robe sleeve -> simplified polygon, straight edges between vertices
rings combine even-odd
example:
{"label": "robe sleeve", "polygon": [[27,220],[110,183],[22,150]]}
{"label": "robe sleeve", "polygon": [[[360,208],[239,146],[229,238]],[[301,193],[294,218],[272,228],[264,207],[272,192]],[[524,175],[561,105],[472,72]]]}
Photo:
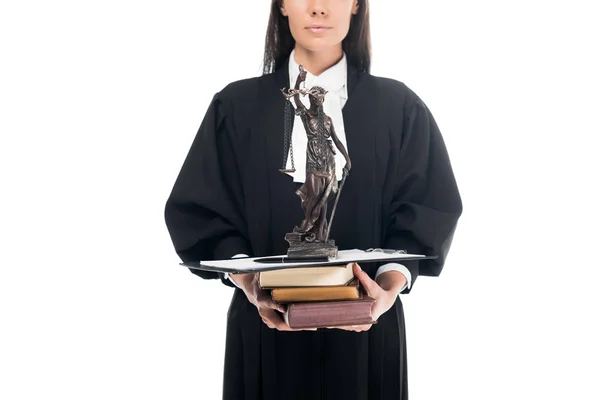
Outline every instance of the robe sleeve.
{"label": "robe sleeve", "polygon": [[[176,252],[183,262],[203,260],[226,259],[240,253],[252,254],[246,227],[242,186],[235,143],[235,129],[228,103],[218,92],[212,100],[180,171],[166,204],[164,214],[167,227]],[[190,269],[191,272],[205,279],[220,279],[225,285],[236,287],[220,273]]]}
{"label": "robe sleeve", "polygon": [[444,141],[437,124],[425,103],[413,93],[413,101],[405,107],[403,121],[398,121],[403,128],[398,152],[392,165],[392,191],[384,240],[385,248],[404,249],[409,253],[437,255],[438,259],[402,262],[411,272],[412,284],[401,293],[409,293],[418,275],[439,276],[447,258],[458,220],[462,212],[462,202]]}

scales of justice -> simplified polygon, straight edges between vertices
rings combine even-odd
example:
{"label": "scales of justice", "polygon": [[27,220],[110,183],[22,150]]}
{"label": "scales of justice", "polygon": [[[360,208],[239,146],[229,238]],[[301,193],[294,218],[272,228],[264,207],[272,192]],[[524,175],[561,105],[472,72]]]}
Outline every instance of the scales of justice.
{"label": "scales of justice", "polygon": [[[287,255],[289,259],[318,258],[337,258],[338,250],[334,240],[330,239],[330,230],[343,186],[351,168],[351,162],[346,149],[337,137],[331,118],[324,113],[323,104],[327,91],[321,87],[315,86],[309,89],[301,88],[306,79],[307,71],[300,64],[298,77],[294,89],[280,89],[286,99],[284,111],[284,149],[283,166],[279,171],[284,173],[295,172],[292,143],[292,130],[294,114],[300,116],[307,137],[306,160],[306,180],[296,192],[301,201],[301,206],[304,211],[304,217],[299,226],[294,227],[293,232],[285,234],[285,239],[289,244]],[[338,186],[335,161],[336,150],[341,152],[346,161],[341,181]],[[306,107],[300,100],[300,95],[309,96],[310,108]],[[334,203],[329,221],[327,217],[328,203],[334,199]],[[291,169],[286,168],[288,152],[291,156]],[[296,106],[295,110],[291,103],[292,98]]]}

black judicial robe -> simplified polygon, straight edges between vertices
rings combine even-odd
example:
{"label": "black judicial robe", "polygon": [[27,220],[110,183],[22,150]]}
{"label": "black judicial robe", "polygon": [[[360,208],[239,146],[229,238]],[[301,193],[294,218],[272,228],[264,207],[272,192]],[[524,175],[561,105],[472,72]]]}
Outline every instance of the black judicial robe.
{"label": "black judicial robe", "polygon": [[[176,251],[183,261],[229,258],[239,253],[260,256],[286,253],[288,244],[283,237],[304,218],[300,200],[294,193],[299,186],[291,177],[278,171],[283,162],[283,131],[284,99],[279,89],[289,86],[287,61],[274,73],[231,83],[214,96],[166,204],[165,219]],[[343,110],[346,137],[352,168],[341,194],[330,234],[340,249],[379,247],[405,249],[411,253],[438,255],[437,259],[406,263],[414,280],[420,275],[438,276],[442,270],[462,208],[462,204],[443,139],[432,115],[423,101],[403,83],[361,72],[348,65],[348,99]],[[227,317],[226,345],[223,399],[270,400],[343,399],[348,400],[407,399],[407,365],[404,317],[400,297],[369,331],[359,333],[333,329],[320,329],[316,331],[282,332],[268,328],[261,320],[256,309],[242,292],[220,274],[193,270],[201,278],[219,280],[235,288]],[[373,278],[379,265],[374,263],[361,265]]]}

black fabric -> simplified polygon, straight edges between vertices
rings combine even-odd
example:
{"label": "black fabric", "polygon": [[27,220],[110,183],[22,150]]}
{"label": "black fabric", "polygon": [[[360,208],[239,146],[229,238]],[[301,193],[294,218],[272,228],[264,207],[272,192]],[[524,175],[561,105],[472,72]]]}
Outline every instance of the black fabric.
{"label": "black fabric", "polygon": [[[215,95],[166,204],[165,218],[175,249],[182,260],[225,259],[239,253],[257,256],[284,254],[288,249],[283,236],[302,221],[303,213],[295,191],[299,186],[291,177],[280,172],[284,140],[284,99],[279,89],[287,86],[288,70],[286,64],[273,74],[232,83]],[[439,276],[446,261],[462,205],[442,136],[428,108],[416,94],[401,82],[364,74],[349,65],[348,72],[349,97],[343,109],[346,136],[352,169],[343,189],[330,234],[340,249],[379,247],[405,249],[411,252],[439,256],[436,260],[405,263],[413,275],[413,288],[418,275]],[[349,400],[408,399],[404,315],[400,299],[369,331],[360,333],[331,329],[321,329],[315,332],[281,332],[269,329],[261,320],[256,309],[236,287],[228,313],[224,379],[224,399],[290,400],[299,399],[345,399]],[[225,284],[232,285],[219,274],[195,271],[201,278],[222,280]],[[378,263],[361,265],[371,277],[375,276]]]}

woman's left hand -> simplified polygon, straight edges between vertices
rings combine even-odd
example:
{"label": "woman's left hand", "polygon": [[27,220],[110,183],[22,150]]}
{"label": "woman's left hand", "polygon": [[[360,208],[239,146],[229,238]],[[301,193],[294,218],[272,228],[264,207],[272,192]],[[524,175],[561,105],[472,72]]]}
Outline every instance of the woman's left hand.
{"label": "woman's left hand", "polygon": [[[371,316],[373,321],[377,321],[379,317],[391,308],[395,302],[399,292],[396,288],[395,290],[396,285],[387,290],[381,287],[377,282],[370,278],[368,274],[360,268],[358,264],[354,262],[353,269],[354,275],[357,277],[365,290],[367,295],[375,299],[374,303],[371,310]],[[372,326],[372,324],[367,324],[365,325],[341,326],[331,328],[360,332],[369,330]]]}

